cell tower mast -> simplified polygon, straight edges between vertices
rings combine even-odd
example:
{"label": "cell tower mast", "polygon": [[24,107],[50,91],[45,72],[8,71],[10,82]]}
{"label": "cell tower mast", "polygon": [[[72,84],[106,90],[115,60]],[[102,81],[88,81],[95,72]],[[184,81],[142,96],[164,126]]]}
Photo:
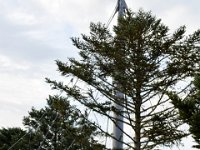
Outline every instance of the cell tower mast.
{"label": "cell tower mast", "polygon": [[[116,122],[113,127],[113,136],[117,139],[113,139],[113,149],[123,149],[123,143],[119,141],[123,141],[123,115],[118,114],[114,113],[114,117],[116,120]],[[115,12],[116,14],[118,11],[118,20],[119,18],[124,16],[126,10],[128,9],[125,0],[118,0],[117,6]],[[122,92],[118,91],[116,91],[116,97],[117,97],[122,100],[122,104],[120,105],[116,103],[114,105],[116,109],[122,113],[123,113],[124,107],[123,109],[123,104],[124,94]]]}

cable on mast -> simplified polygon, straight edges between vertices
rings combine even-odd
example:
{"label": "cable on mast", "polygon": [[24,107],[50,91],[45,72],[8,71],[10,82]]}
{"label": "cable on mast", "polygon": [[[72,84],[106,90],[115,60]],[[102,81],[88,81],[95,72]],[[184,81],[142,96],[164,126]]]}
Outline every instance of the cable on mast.
{"label": "cable on mast", "polygon": [[116,5],[114,10],[106,25],[106,28],[108,28],[108,27],[112,21],[117,12],[120,14],[118,15],[119,17],[124,15],[126,9],[127,11],[128,9],[127,5],[125,1],[126,0],[118,0],[118,1],[117,5]]}
{"label": "cable on mast", "polygon": [[118,3],[115,7],[115,8],[112,14],[107,23],[106,28],[108,28],[108,27],[112,21],[117,12],[118,8]]}

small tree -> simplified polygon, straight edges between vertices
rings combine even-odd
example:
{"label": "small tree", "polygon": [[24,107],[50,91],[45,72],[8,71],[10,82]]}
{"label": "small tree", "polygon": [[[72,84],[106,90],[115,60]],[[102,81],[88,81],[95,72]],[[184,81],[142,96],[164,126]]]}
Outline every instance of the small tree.
{"label": "small tree", "polygon": [[[132,144],[130,144],[126,141],[122,141],[127,147],[136,150],[147,149],[152,149],[160,145],[170,146],[179,142],[181,138],[187,135],[178,128],[183,124],[177,119],[178,113],[170,103],[171,102],[167,93],[174,90],[180,94],[190,88],[188,85],[180,83],[186,80],[194,74],[199,68],[199,64],[200,59],[199,54],[200,31],[199,30],[188,36],[185,36],[185,27],[183,26],[176,30],[174,33],[170,34],[168,27],[162,24],[160,19],[157,19],[148,12],[140,11],[137,13],[127,12],[124,18],[120,18],[118,25],[113,27],[114,35],[101,23],[95,24],[91,23],[90,30],[90,36],[82,35],[82,38],[72,38],[73,45],[80,50],[80,59],[69,58],[69,62],[65,63],[57,60],[58,69],[63,76],[78,78],[81,83],[74,86],[66,85],[61,82],[47,80],[53,87],[64,92],[80,103],[93,111],[98,113],[106,117],[116,125],[116,119],[108,112],[114,112],[124,117],[124,120],[117,120],[122,122],[133,130],[134,134],[128,134],[131,132],[124,130],[123,132],[125,136],[131,140]],[[112,105],[113,102],[124,107],[124,111],[122,112]],[[116,90],[124,93],[124,98],[121,99],[115,95]],[[106,131],[100,126],[96,126],[112,138],[114,138],[111,132]]]}
{"label": "small tree", "polygon": [[195,140],[197,144],[197,145],[192,146],[199,149],[200,149],[200,111],[200,76],[197,76],[194,81],[194,87],[193,89],[187,97],[183,98],[181,98],[175,93],[174,92],[169,94],[175,107],[176,108],[179,110],[180,119],[182,120],[189,125],[189,130]]}
{"label": "small tree", "polygon": [[97,128],[88,120],[88,115],[85,111],[84,115],[81,111],[70,105],[69,101],[65,98],[57,96],[49,96],[49,99],[47,99],[47,106],[43,109],[37,110],[33,107],[28,116],[24,118],[24,125],[29,130],[24,130],[20,128],[16,128],[0,129],[0,150],[11,150],[15,149],[26,150],[31,150],[35,149],[44,150],[50,149],[57,150],[65,150],[63,149],[75,150],[79,149],[86,150],[102,150],[105,146],[97,142],[94,137],[96,136],[98,137],[103,136],[97,130]]}
{"label": "small tree", "polygon": [[69,101],[65,98],[57,96],[50,96],[47,102],[48,105],[43,109],[37,110],[34,108],[29,112],[29,116],[24,118],[24,125],[29,128],[30,131],[36,135],[37,140],[39,143],[37,149],[48,149],[61,150],[66,149],[75,150],[80,149],[87,150],[91,150],[95,149],[100,150],[104,148],[104,146],[98,143],[94,138],[94,137],[99,135],[99,132],[97,132],[96,128],[87,118],[87,113],[83,114],[77,109],[70,105]]}

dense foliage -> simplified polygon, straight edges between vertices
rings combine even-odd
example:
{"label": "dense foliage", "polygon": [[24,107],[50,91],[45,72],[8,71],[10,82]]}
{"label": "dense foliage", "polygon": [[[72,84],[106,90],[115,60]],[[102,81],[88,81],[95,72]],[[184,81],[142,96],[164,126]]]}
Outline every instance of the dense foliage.
{"label": "dense foliage", "polygon": [[101,136],[94,125],[89,121],[87,112],[83,113],[81,111],[70,105],[69,101],[65,98],[58,96],[49,96],[46,107],[39,110],[34,109],[33,107],[28,116],[24,118],[24,125],[28,130],[26,131],[19,128],[10,128],[6,129],[4,128],[0,130],[0,150],[17,149],[26,150],[30,149],[30,150],[34,149],[47,150],[47,149],[52,150],[61,150],[65,149],[74,150],[80,149],[85,150],[101,150],[105,147],[103,145],[98,143],[95,139],[96,136],[99,137]]}
{"label": "dense foliage", "polygon": [[[19,128],[4,128],[0,129],[0,150],[7,150],[16,142],[26,133],[25,131]],[[20,149],[21,146],[22,148],[21,141],[20,144],[19,144],[14,148],[19,149]],[[25,142],[24,140],[23,142]]]}
{"label": "dense foliage", "polygon": [[91,149],[101,149],[104,147],[100,144],[93,138],[98,135],[98,133],[95,126],[91,124],[87,118],[87,113],[82,114],[79,110],[70,105],[69,101],[65,98],[57,96],[50,96],[47,102],[48,106],[43,109],[37,110],[33,108],[29,113],[29,116],[24,118],[24,124],[34,132],[38,134],[42,137],[40,143],[39,149],[47,149],[62,150],[67,148],[71,150],[82,149],[88,150]]}

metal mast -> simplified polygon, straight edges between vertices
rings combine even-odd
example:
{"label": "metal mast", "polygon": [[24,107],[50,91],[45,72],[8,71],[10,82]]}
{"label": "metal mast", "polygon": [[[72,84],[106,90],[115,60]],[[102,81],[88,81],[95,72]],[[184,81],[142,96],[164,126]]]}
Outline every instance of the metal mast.
{"label": "metal mast", "polygon": [[[117,139],[113,139],[113,149],[123,149],[123,143],[119,141],[123,141],[123,115],[118,114],[114,113],[114,117],[116,120],[116,124],[114,124],[113,129],[113,136]],[[118,11],[118,18],[123,17],[125,13],[125,9],[126,10],[128,9],[125,0],[118,0],[117,6],[115,12],[116,14]],[[116,109],[122,113],[123,113],[124,107],[123,109],[123,104],[124,94],[122,92],[118,91],[116,91],[116,97],[117,97],[122,100],[122,104],[120,105],[119,106],[116,102],[114,105]]]}
{"label": "metal mast", "polygon": [[117,9],[116,11],[118,11],[118,17],[123,17],[125,13],[125,10],[128,10],[127,4],[126,4],[125,0],[118,0]]}

